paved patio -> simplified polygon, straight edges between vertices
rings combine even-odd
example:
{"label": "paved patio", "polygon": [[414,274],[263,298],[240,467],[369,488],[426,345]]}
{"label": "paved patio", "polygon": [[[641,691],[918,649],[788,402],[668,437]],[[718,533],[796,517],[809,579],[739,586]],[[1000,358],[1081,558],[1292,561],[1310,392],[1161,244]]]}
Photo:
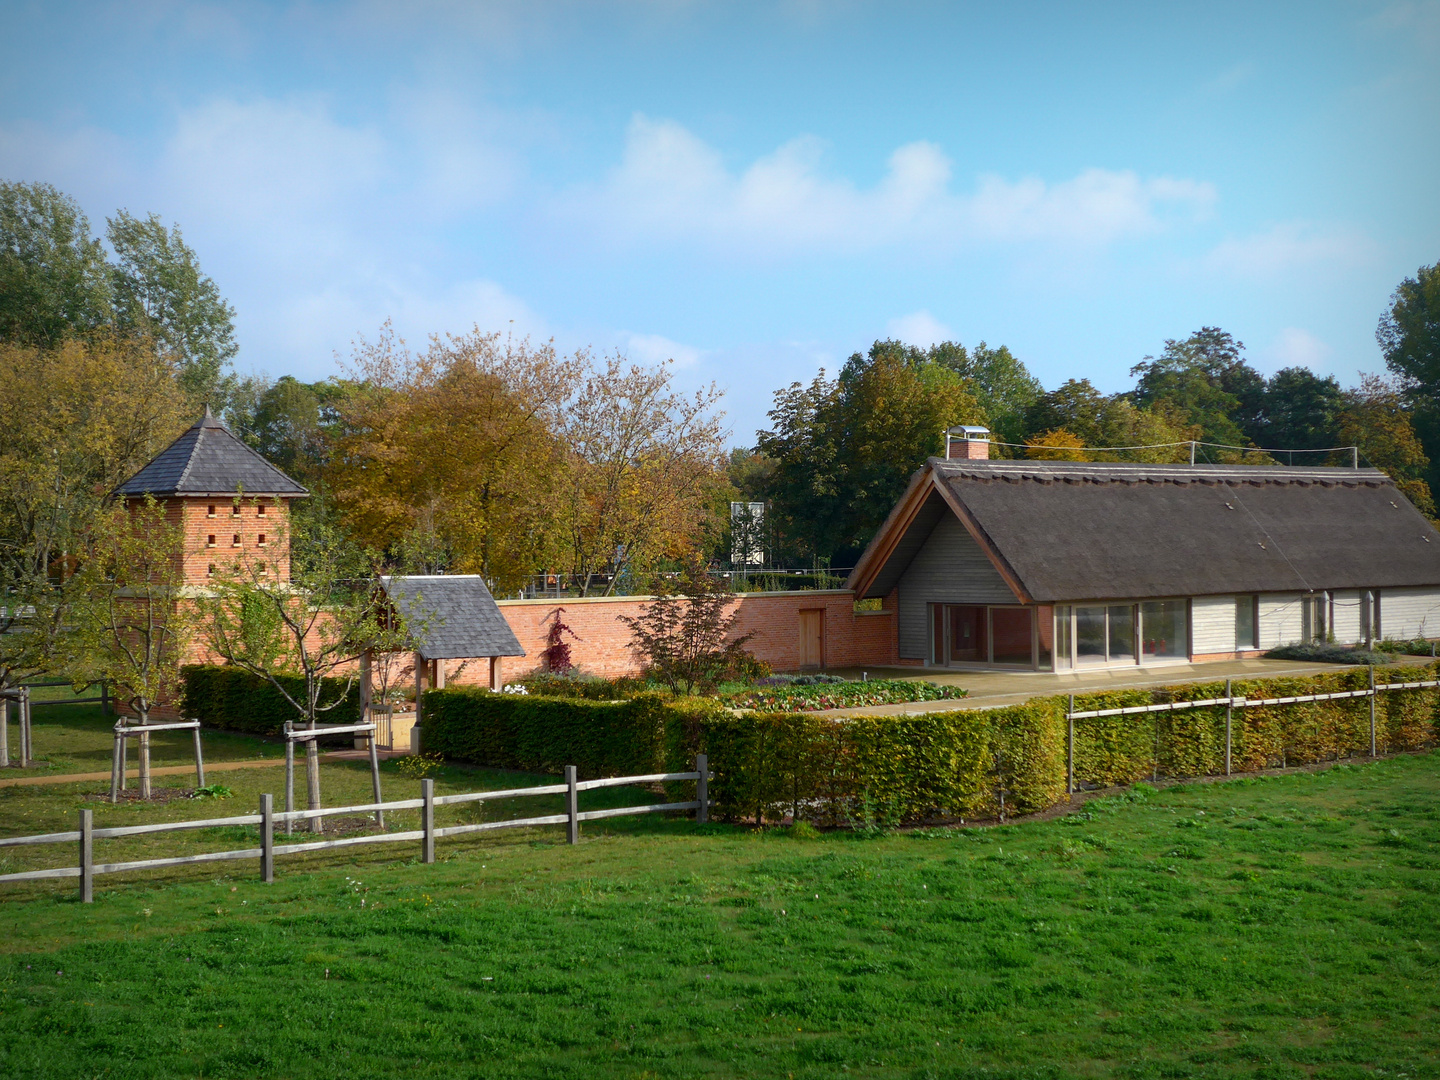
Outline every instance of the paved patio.
{"label": "paved patio", "polygon": [[[1343,665],[1267,659],[1241,660],[1090,670],[1068,673],[977,671],[907,667],[863,669],[871,679],[921,679],[940,685],[965,687],[969,693],[964,699],[828,710],[821,716],[882,716],[1004,706],[1021,703],[1033,697],[1215,681],[1230,678],[1268,678],[1317,674],[1344,669]],[[1400,657],[1394,666],[1416,666],[1430,663],[1429,658]],[[832,669],[830,673],[860,679],[862,669]]]}

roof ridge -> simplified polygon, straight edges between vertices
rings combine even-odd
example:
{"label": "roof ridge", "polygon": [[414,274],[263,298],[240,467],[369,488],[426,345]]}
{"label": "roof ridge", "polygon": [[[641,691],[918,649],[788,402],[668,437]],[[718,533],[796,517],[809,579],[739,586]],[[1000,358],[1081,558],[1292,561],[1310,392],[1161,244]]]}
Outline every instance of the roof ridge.
{"label": "roof ridge", "polygon": [[[184,467],[181,471],[174,485],[177,490],[183,486],[194,464],[199,452],[204,434],[206,429],[198,423],[188,430],[193,431],[197,434]],[[210,416],[207,404],[206,416]]]}

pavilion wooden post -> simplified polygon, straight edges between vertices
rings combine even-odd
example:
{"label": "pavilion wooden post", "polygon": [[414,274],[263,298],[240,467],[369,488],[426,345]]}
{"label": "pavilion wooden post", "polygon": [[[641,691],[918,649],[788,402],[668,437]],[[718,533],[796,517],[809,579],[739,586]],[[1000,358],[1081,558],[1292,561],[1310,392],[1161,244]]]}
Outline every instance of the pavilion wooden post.
{"label": "pavilion wooden post", "polygon": [[432,688],[439,690],[445,688],[446,683],[445,660],[442,658],[438,658],[433,661],[434,667],[433,682]]}
{"label": "pavilion wooden post", "polygon": [[500,692],[504,689],[503,674],[503,658],[498,656],[489,657],[489,677],[490,689],[494,692]]}
{"label": "pavilion wooden post", "polygon": [[417,651],[414,655],[415,683],[415,719],[411,739],[411,746],[412,752],[417,752],[423,747],[423,733],[417,736],[414,732],[421,732],[423,723],[422,710],[422,700],[426,682],[426,663],[421,653]]}

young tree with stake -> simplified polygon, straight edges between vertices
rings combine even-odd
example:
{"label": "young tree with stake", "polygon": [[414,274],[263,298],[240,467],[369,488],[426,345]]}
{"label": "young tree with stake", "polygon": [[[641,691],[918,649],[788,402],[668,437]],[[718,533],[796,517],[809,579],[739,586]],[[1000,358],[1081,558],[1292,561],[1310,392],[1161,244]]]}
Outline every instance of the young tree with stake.
{"label": "young tree with stake", "polygon": [[[312,523],[293,547],[292,581],[279,580],[271,563],[244,556],[217,570],[211,587],[200,605],[204,633],[213,651],[226,662],[266,679],[286,698],[307,730],[316,730],[321,716],[344,703],[359,677],[358,659],[369,649],[403,648],[404,629],[398,628],[374,584],[375,560],[331,524]],[[309,809],[321,808],[318,749],[313,739],[306,742],[306,778]],[[310,828],[321,832],[321,818],[313,818]],[[277,547],[286,544],[284,535],[277,537]]]}

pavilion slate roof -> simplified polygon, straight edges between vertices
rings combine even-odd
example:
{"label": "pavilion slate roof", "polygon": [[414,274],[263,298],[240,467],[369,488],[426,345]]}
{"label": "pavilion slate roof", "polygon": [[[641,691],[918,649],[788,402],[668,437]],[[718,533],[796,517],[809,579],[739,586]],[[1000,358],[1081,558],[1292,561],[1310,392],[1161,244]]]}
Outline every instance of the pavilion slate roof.
{"label": "pavilion slate roof", "polygon": [[262,495],[280,498],[308,497],[308,491],[234,436],[212,414],[207,405],[204,416],[114,492],[122,496],[201,496],[232,497],[242,490],[245,495]]}
{"label": "pavilion slate roof", "polygon": [[380,577],[380,584],[388,599],[408,622],[419,643],[419,651],[426,660],[502,656],[525,656],[524,651],[481,577],[477,575],[409,575]]}
{"label": "pavilion slate roof", "polygon": [[899,543],[881,543],[901,525],[896,509],[861,560],[849,583],[869,596],[887,595],[940,516],[954,512],[1028,601],[1040,603],[1108,599],[1440,585],[1440,534],[1384,473],[1372,469],[1159,465],[1032,461],[976,461],[931,459],[911,483],[931,488]]}

